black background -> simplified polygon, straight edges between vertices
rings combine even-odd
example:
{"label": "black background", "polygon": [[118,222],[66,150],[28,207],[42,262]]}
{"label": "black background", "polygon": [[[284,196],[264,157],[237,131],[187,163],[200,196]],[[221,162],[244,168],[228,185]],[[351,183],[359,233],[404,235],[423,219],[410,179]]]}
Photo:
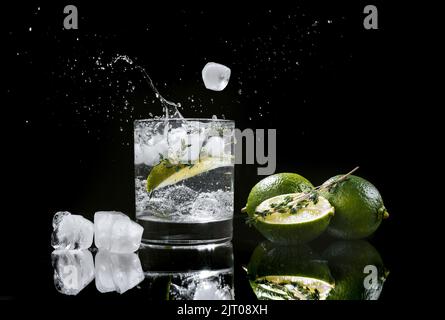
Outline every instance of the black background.
{"label": "black background", "polygon": [[[53,289],[49,257],[52,214],[61,209],[91,217],[98,210],[119,210],[134,216],[132,120],[161,114],[161,108],[138,72],[119,64],[111,68],[104,66],[119,54],[127,55],[146,69],[163,95],[169,100],[181,102],[184,117],[209,117],[213,115],[235,120],[238,128],[277,128],[277,172],[290,171],[300,173],[317,185],[332,176],[360,166],[359,175],[369,180],[379,188],[391,215],[369,241],[378,249],[391,273],[382,294],[382,301],[398,300],[404,280],[404,250],[413,241],[403,236],[408,227],[412,213],[403,208],[403,195],[400,191],[401,178],[405,172],[406,147],[410,142],[409,126],[400,115],[401,107],[396,92],[400,58],[394,49],[401,39],[393,19],[397,13],[393,8],[379,3],[379,30],[364,30],[363,23],[365,3],[298,2],[293,4],[271,5],[228,3],[182,7],[178,4],[155,5],[117,4],[79,4],[79,30],[63,30],[63,5],[24,5],[8,8],[5,17],[6,78],[3,126],[3,141],[13,157],[3,158],[8,191],[4,195],[11,207],[3,226],[6,246],[16,258],[14,263],[3,263],[12,276],[3,281],[1,294],[4,298],[58,300],[65,299]],[[244,224],[238,212],[244,205],[250,188],[260,179],[254,165],[238,165],[236,169],[234,241],[236,282],[244,283],[241,265],[246,263],[260,236]],[[228,88],[221,92],[206,91],[201,78],[202,67],[209,61],[221,62],[233,69]],[[79,301],[93,295],[99,300],[130,301],[135,295],[97,297],[91,288]],[[239,284],[236,299],[250,299],[248,288]]]}

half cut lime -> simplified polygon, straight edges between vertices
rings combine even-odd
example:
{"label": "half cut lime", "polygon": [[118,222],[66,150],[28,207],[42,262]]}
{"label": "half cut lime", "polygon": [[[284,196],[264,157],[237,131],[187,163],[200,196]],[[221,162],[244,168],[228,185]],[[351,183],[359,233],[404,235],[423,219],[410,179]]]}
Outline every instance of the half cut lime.
{"label": "half cut lime", "polygon": [[324,197],[319,196],[316,200],[308,199],[300,200],[304,197],[304,193],[294,193],[281,195],[265,200],[256,208],[254,216],[254,225],[269,241],[280,243],[301,243],[310,241],[316,238],[324,232],[328,226],[330,220],[334,213],[334,209]]}

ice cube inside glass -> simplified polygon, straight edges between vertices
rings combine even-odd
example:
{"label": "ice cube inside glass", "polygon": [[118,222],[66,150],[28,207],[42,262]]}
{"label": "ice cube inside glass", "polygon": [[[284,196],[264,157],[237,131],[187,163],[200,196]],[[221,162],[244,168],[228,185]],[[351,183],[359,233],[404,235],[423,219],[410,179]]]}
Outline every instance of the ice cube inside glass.
{"label": "ice cube inside glass", "polygon": [[134,121],[134,146],[136,218],[144,228],[143,241],[152,243],[185,244],[222,242],[232,239],[234,165],[234,133],[235,125],[233,121],[216,119],[147,119]]}

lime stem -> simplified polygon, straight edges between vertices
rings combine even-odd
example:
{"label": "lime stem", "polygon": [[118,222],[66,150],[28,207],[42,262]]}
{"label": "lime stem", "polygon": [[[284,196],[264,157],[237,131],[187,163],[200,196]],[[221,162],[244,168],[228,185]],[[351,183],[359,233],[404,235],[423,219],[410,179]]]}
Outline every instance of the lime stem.
{"label": "lime stem", "polygon": [[385,219],[389,218],[389,214],[388,211],[385,210],[383,215],[383,219]]}
{"label": "lime stem", "polygon": [[359,165],[352,170],[346,174],[345,174],[339,178],[332,181],[328,183],[324,183],[321,185],[316,187],[311,191],[307,193],[305,193],[293,200],[297,203],[310,197],[313,193],[317,193],[319,191],[323,189],[326,189],[330,187],[335,184],[345,180],[356,171],[359,169]]}
{"label": "lime stem", "polygon": [[315,188],[315,190],[325,189],[328,188],[333,185],[340,182],[345,180],[356,171],[359,169],[359,165],[352,170],[346,174],[335,180],[330,182],[331,183],[323,184]]}

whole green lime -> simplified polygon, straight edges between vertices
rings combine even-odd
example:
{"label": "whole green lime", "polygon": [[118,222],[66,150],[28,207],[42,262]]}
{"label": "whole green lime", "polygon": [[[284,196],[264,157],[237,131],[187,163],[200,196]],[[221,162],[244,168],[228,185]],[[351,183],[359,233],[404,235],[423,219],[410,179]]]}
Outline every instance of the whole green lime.
{"label": "whole green lime", "polygon": [[267,177],[258,182],[252,189],[248,197],[246,208],[246,210],[249,215],[253,215],[258,205],[268,199],[279,195],[286,194],[310,191],[313,187],[313,186],[307,179],[300,175],[295,173],[279,173]]}
{"label": "whole green lime", "polygon": [[[335,280],[335,288],[330,292],[328,300],[377,300],[381,293],[385,280],[390,272],[385,268],[381,257],[377,250],[368,242],[363,240],[355,240],[353,241],[337,241],[330,245],[324,252],[322,256],[327,260],[332,274]],[[374,274],[370,274],[371,269]]]}
{"label": "whole green lime", "polygon": [[[382,197],[376,187],[368,181],[360,177],[351,175],[345,180],[333,184],[332,187],[326,190],[321,190],[320,194],[328,200],[335,207],[335,215],[332,219],[328,228],[328,233],[336,237],[343,239],[360,239],[368,236],[375,232],[383,219],[389,216],[383,203]],[[334,176],[324,183],[327,184],[339,179],[342,176]]]}

